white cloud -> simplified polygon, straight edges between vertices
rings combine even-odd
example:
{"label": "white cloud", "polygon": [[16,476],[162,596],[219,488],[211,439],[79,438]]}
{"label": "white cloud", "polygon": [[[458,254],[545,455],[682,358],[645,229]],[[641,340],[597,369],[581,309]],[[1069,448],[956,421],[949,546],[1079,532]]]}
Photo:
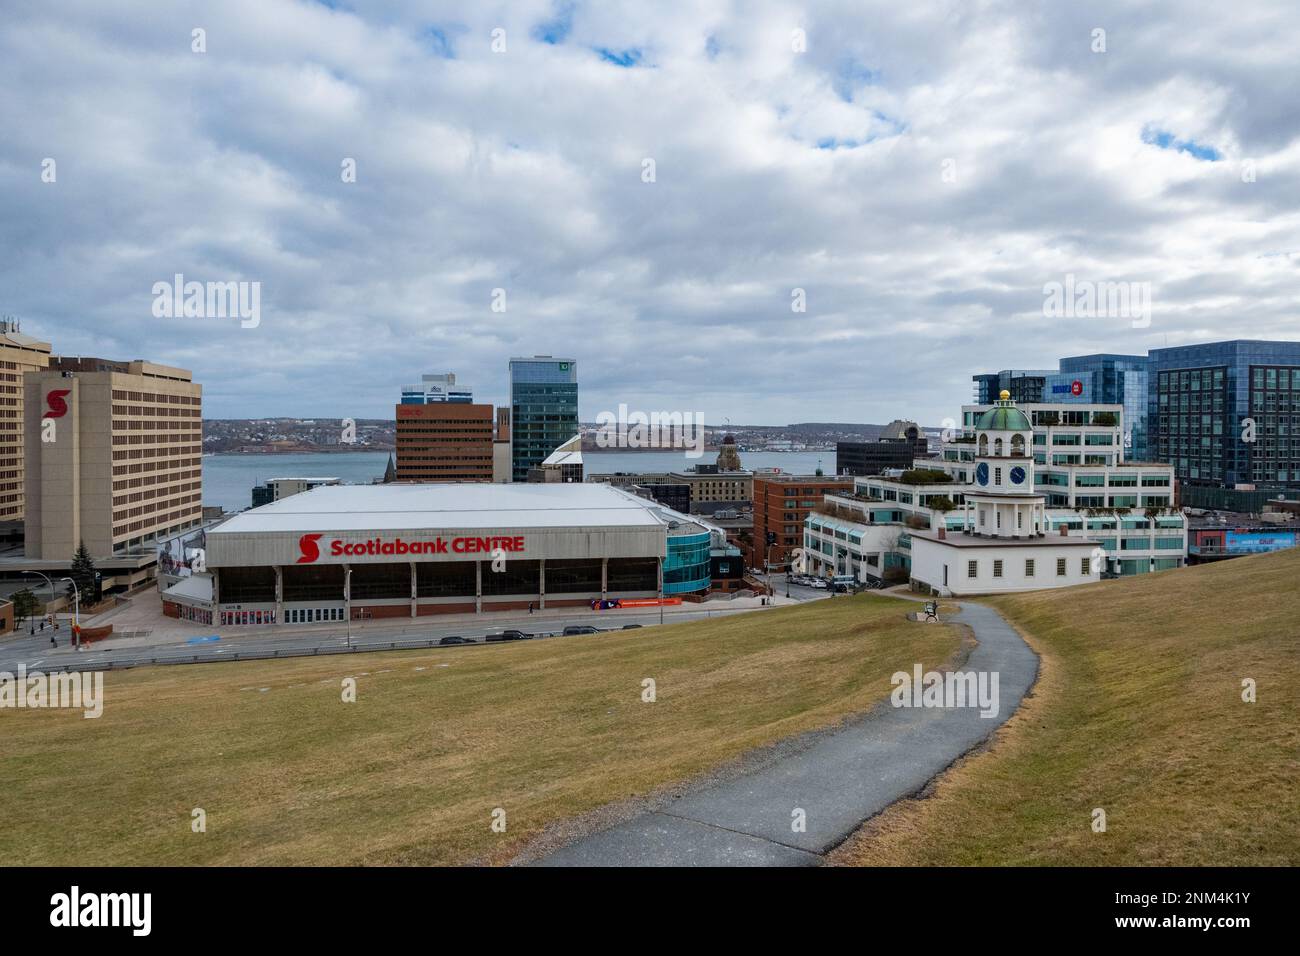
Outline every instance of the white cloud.
{"label": "white cloud", "polygon": [[[0,39],[0,111],[17,120],[0,146],[3,307],[65,352],[148,358],[191,367],[206,387],[208,415],[389,415],[398,385],[424,371],[454,369],[487,400],[503,400],[508,356],[542,351],[580,359],[585,417],[621,402],[703,409],[711,421],[944,419],[970,396],[969,375],[1094,351],[1128,352],[1214,337],[1297,338],[1298,143],[1294,80],[1295,19],[1285,0],[1244,11],[1208,2],[1161,10],[1113,1],[1077,10],[1006,2],[910,4],[576,4],[564,42],[546,45],[531,34],[556,14],[552,4],[377,3],[353,13],[299,0],[168,6],[82,2],[15,12]],[[150,286],[180,271],[195,279],[260,279],[263,321],[256,330],[151,318]],[[1043,319],[1041,286],[1070,272],[1096,280],[1151,281],[1156,303],[1151,328]],[[1142,141],[1149,127],[1218,152],[1217,163]],[[623,70],[594,50],[640,51],[640,65]],[[58,160],[58,184],[40,182],[40,160]],[[208,53],[190,52],[192,27],[207,30]],[[488,309],[495,287],[508,289],[508,313]],[[1107,29],[1107,53],[1090,51],[1091,29]],[[808,312],[790,312],[793,287],[807,290]],[[491,52],[490,31],[506,29],[508,53]],[[449,40],[451,60],[426,38],[432,26]],[[357,183],[340,181],[342,159],[356,159]],[[793,28],[807,31],[807,53],[790,50]],[[642,183],[642,159],[655,159],[657,182]],[[1240,181],[1245,159],[1257,164],[1257,182]]]}

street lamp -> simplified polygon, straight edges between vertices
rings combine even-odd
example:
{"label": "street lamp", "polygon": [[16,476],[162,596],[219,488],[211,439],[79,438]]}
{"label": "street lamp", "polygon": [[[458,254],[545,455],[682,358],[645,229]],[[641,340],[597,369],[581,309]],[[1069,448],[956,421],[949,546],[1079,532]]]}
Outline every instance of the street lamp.
{"label": "street lamp", "polygon": [[[72,635],[74,649],[80,650],[79,629],[79,589],[73,579],[65,576],[61,581],[67,581],[73,584],[74,613]],[[56,595],[52,579],[42,572],[33,570],[23,570],[22,574],[35,574],[42,577],[48,585],[53,599]]]}
{"label": "street lamp", "polygon": [[345,601],[347,624],[347,645],[350,650],[351,647],[351,611],[350,578],[353,570],[350,567],[345,569]]}
{"label": "street lamp", "polygon": [[658,586],[659,584],[659,601],[660,625],[664,624],[664,559],[660,557],[659,562]]}

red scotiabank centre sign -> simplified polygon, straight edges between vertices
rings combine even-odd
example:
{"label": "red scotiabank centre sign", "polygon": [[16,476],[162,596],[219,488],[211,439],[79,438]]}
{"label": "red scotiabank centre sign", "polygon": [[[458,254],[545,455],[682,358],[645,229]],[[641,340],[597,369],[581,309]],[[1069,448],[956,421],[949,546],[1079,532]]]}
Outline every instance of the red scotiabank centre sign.
{"label": "red scotiabank centre sign", "polygon": [[[378,536],[362,541],[345,541],[337,538],[330,541],[327,547],[328,554],[333,557],[353,557],[376,556],[411,557],[424,555],[471,554],[491,555],[499,549],[503,553],[522,553],[525,549],[525,535],[513,536],[464,537],[409,540],[400,537],[388,538]],[[305,534],[299,540],[300,556],[296,563],[314,563],[321,557],[321,533]]]}

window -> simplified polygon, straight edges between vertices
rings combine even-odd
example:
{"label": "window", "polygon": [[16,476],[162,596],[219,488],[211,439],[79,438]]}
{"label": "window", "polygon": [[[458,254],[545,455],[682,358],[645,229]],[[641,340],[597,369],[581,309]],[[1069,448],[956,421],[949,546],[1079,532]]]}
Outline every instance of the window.
{"label": "window", "polygon": [[1026,559],[1025,564],[1025,576],[1030,578],[1034,576],[1035,570],[1035,559]]}
{"label": "window", "polygon": [[1085,557],[1080,559],[1080,573],[1084,576],[1089,576],[1091,567],[1091,558]]}
{"label": "window", "polygon": [[1056,564],[1056,570],[1057,576],[1065,576],[1067,572],[1067,560],[1064,558],[1058,558]]}
{"label": "window", "polygon": [[969,560],[968,565],[967,574],[968,578],[973,579],[977,577],[978,569],[978,562],[974,560]]}
{"label": "window", "polygon": [[1001,578],[1003,570],[1003,562],[1000,558],[993,561],[993,578]]}

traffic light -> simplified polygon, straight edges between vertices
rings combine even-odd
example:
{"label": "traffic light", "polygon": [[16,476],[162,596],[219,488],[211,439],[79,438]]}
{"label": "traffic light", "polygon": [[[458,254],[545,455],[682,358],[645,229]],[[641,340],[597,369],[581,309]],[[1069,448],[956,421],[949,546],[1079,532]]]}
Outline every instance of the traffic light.
{"label": "traffic light", "polygon": [[768,531],[766,534],[766,542],[769,547],[777,543],[777,536],[776,532],[772,531]]}

